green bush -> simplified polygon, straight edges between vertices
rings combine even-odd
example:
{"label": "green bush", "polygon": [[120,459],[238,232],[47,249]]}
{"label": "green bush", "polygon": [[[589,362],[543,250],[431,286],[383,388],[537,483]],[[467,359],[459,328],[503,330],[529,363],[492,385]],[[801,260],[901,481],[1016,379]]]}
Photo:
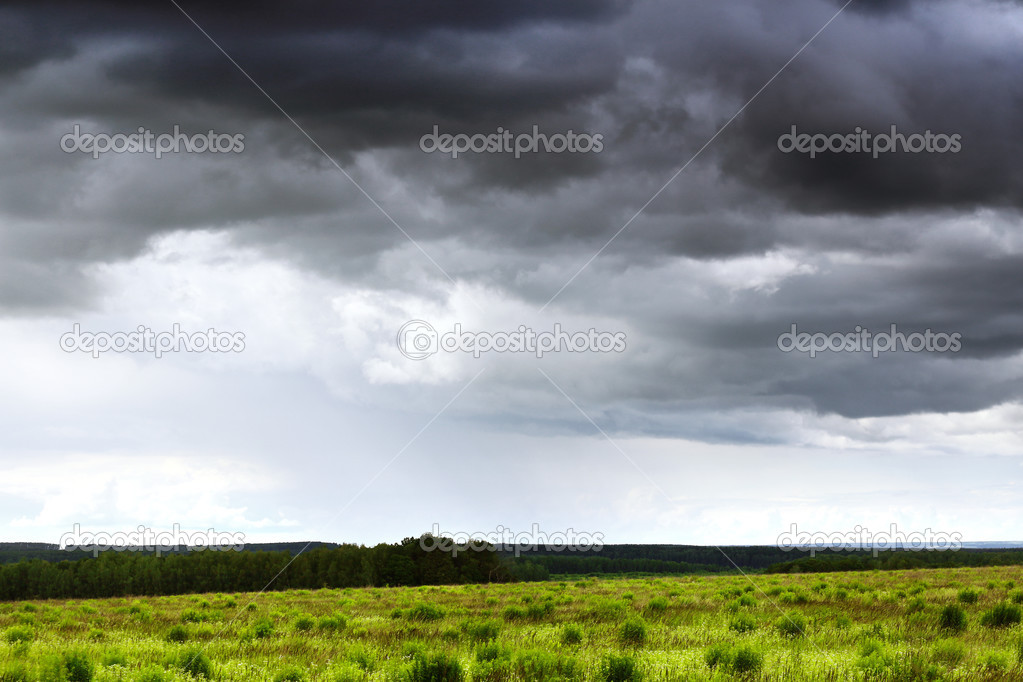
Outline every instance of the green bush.
{"label": "green bush", "polygon": [[755,630],[758,626],[756,618],[750,614],[746,613],[740,613],[731,619],[728,626],[730,630],[741,634]]}
{"label": "green bush", "polygon": [[733,674],[741,676],[758,674],[763,669],[763,654],[757,649],[749,645],[741,645],[736,648],[732,657],[730,668]]}
{"label": "green bush", "polygon": [[960,590],[957,596],[958,601],[965,604],[976,604],[979,598],[979,592],[970,588],[965,588]]}
{"label": "green bush", "polygon": [[802,613],[796,612],[791,612],[778,618],[775,622],[775,626],[779,633],[786,637],[795,638],[803,636],[807,629],[807,622],[805,617]]}
{"label": "green bush", "polygon": [[1023,604],[1023,590],[1012,590],[1008,596],[1010,601],[1015,604]]}
{"label": "green bush", "polygon": [[440,620],[444,617],[444,611],[438,607],[430,603],[420,602],[407,611],[406,616],[409,620],[424,622]]}
{"label": "green bush", "polygon": [[90,682],[94,674],[94,666],[85,653],[80,651],[72,651],[64,654],[62,660],[62,665],[63,679],[69,682]]}
{"label": "green bush", "polygon": [[416,655],[408,669],[408,682],[461,682],[464,678],[464,672],[458,659],[443,652],[435,652],[431,654]]}
{"label": "green bush", "polygon": [[165,638],[169,642],[182,643],[188,640],[189,636],[187,629],[181,625],[174,625],[169,630]]}
{"label": "green bush", "polygon": [[646,643],[648,635],[646,623],[641,619],[637,617],[632,617],[623,622],[618,629],[618,639],[622,644],[634,646],[641,646]]}
{"label": "green bush", "polygon": [[575,658],[570,656],[537,649],[530,649],[517,652],[513,655],[513,669],[520,678],[529,682],[544,682],[548,680],[574,679],[581,673]]}
{"label": "green bush", "polygon": [[501,615],[507,621],[511,621],[524,619],[526,616],[525,610],[516,606],[511,605],[504,608]]}
{"label": "green bush", "polygon": [[631,656],[608,653],[602,659],[598,669],[598,679],[602,682],[640,682],[643,678],[642,673],[635,658]]}
{"label": "green bush", "polygon": [[649,614],[654,615],[662,614],[668,609],[669,605],[668,599],[662,596],[658,596],[651,599],[646,605],[644,610]]}
{"label": "green bush", "polygon": [[256,638],[262,639],[271,637],[274,632],[274,626],[272,621],[267,618],[262,618],[255,623],[253,627],[253,633]]}
{"label": "green bush", "polygon": [[167,672],[160,668],[155,666],[150,666],[139,673],[133,682],[168,682],[169,677]]}
{"label": "green bush", "polygon": [[302,632],[311,631],[316,624],[316,622],[310,615],[303,615],[296,619],[294,626],[295,630]]}
{"label": "green bush", "polygon": [[501,624],[497,619],[477,620],[472,619],[463,623],[462,629],[470,639],[476,642],[486,642],[496,639],[501,629]]}
{"label": "green bush", "polygon": [[103,667],[120,666],[127,666],[127,658],[123,651],[119,649],[109,649],[104,651],[101,657],[101,663]]}
{"label": "green bush", "polygon": [[30,642],[35,638],[35,634],[32,628],[25,626],[14,626],[7,629],[4,634],[4,638],[8,643],[13,644],[20,642]]}
{"label": "green bush", "polygon": [[954,632],[962,632],[967,628],[968,620],[967,615],[964,609],[956,604],[949,604],[942,609],[939,618],[939,627],[944,630],[948,630]]}
{"label": "green bush", "polygon": [[953,667],[957,665],[966,658],[968,651],[966,645],[961,641],[954,639],[947,639],[936,642],[933,646],[932,653],[932,659],[937,662]]}
{"label": "green bush", "polygon": [[1020,623],[1023,618],[1020,606],[1006,602],[1000,602],[991,609],[985,612],[981,618],[981,624],[986,627],[998,628],[1009,627]]}
{"label": "green bush", "polygon": [[0,682],[29,682],[30,678],[28,670],[24,663],[18,662],[8,662],[0,672]]}
{"label": "green bush", "polygon": [[295,666],[291,666],[279,672],[273,677],[273,682],[307,682],[308,677],[302,668]]}
{"label": "green bush", "polygon": [[734,656],[734,646],[728,642],[716,642],[709,647],[705,652],[704,659],[707,666],[712,669],[719,668],[728,668]]}
{"label": "green bush", "polygon": [[209,679],[213,679],[213,671],[211,662],[201,648],[195,647],[189,647],[178,654],[176,667],[184,673],[192,677]]}
{"label": "green bush", "polygon": [[317,628],[322,631],[328,631],[339,632],[347,628],[348,622],[347,618],[344,615],[339,614],[331,616],[323,616],[318,619],[317,624]]}
{"label": "green bush", "polygon": [[348,648],[344,655],[344,659],[349,662],[353,663],[366,672],[372,672],[376,665],[376,659],[373,653],[364,646],[360,644],[355,644]]}
{"label": "green bush", "polygon": [[583,639],[583,631],[581,627],[573,623],[569,623],[564,626],[561,633],[560,640],[563,645],[576,645],[581,643]]}

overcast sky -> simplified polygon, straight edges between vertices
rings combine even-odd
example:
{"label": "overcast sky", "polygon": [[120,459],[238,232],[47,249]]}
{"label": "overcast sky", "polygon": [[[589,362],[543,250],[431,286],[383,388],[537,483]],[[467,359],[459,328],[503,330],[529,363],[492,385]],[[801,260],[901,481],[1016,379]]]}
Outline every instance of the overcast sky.
{"label": "overcast sky", "polygon": [[[0,20],[0,541],[55,541],[77,523],[86,531],[183,528],[245,533],[248,540],[395,541],[430,530],[484,533],[496,530],[601,533],[605,542],[771,544],[794,523],[808,531],[886,530],[959,532],[966,541],[1021,540],[1023,453],[1023,3],[1006,0],[793,0],[789,2],[644,0],[336,3],[150,3],[80,0],[5,3]],[[418,319],[437,331],[619,332],[625,349],[546,353],[443,351],[412,360],[401,349],[427,328],[402,326]],[[245,335],[238,352],[69,352],[60,341],[77,324],[83,332],[219,332]],[[900,332],[958,334],[949,350],[782,352],[778,339],[793,326],[807,333]],[[588,151],[426,153],[420,141],[436,128],[440,134],[584,134],[600,142]],[[229,152],[89,153],[67,137],[77,127],[82,134],[209,134],[242,142]],[[948,150],[783,152],[778,142],[795,127],[797,134],[933,134],[956,142]]]}

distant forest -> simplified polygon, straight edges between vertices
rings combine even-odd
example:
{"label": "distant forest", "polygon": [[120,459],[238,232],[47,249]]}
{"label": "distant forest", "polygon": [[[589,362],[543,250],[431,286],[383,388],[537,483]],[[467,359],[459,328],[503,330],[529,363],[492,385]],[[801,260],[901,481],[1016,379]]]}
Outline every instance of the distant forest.
{"label": "distant forest", "polygon": [[818,553],[815,558],[769,546],[709,547],[674,545],[604,545],[600,550],[576,551],[539,548],[516,555],[477,543],[473,548],[462,546],[457,553],[423,550],[418,538],[407,538],[399,543],[372,546],[325,543],[285,543],[250,545],[243,550],[180,551],[157,556],[153,552],[107,551],[94,558],[89,551],[66,550],[40,543],[0,544],[0,600],[82,598],[321,588],[403,586],[546,580],[552,575],[582,575],[715,573],[739,571],[777,573],[876,570],[970,566],[1023,565],[1023,549],[961,549],[957,551],[926,551],[888,550],[875,557],[868,550]]}

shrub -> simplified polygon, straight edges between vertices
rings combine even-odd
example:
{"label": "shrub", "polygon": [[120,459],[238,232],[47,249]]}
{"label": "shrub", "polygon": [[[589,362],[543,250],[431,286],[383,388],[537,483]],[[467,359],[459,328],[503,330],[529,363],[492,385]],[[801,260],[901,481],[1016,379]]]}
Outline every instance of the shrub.
{"label": "shrub", "polygon": [[303,615],[296,620],[294,626],[297,631],[304,632],[312,630],[316,623],[312,617],[308,615]]}
{"label": "shrub", "polygon": [[256,638],[262,639],[271,637],[274,632],[273,622],[267,618],[262,618],[255,623],[253,627],[253,633]]}
{"label": "shrub", "polygon": [[735,649],[730,666],[733,673],[737,675],[752,675],[760,672],[763,666],[763,654],[758,650],[749,645],[741,645]]}
{"label": "shrub", "polygon": [[487,620],[470,620],[463,623],[462,629],[470,639],[476,642],[486,642],[496,639],[501,629],[501,623],[495,619],[489,619]]}
{"label": "shrub", "polygon": [[519,620],[525,618],[526,613],[522,608],[515,606],[507,606],[502,612],[502,616],[505,620],[510,621]]}
{"label": "shrub", "polygon": [[534,649],[517,652],[513,657],[513,668],[521,678],[528,681],[543,682],[549,680],[572,679],[578,676],[579,671],[576,659],[570,656],[558,654],[543,650]]}
{"label": "shrub", "polygon": [[1009,656],[1005,652],[999,651],[989,651],[984,656],[982,660],[982,665],[986,670],[994,672],[1004,672],[1009,668],[1010,662]]}
{"label": "shrub", "polygon": [[917,596],[909,601],[906,608],[907,613],[916,613],[925,610],[927,602],[923,597]]}
{"label": "shrub", "polygon": [[90,682],[94,674],[94,667],[85,652],[73,651],[64,654],[61,667],[63,674],[63,679],[69,682]]}
{"label": "shrub", "polygon": [[1008,602],[1000,602],[991,609],[985,612],[981,618],[981,623],[983,626],[996,628],[1008,627],[1020,623],[1023,619],[1023,615],[1019,606]]}
{"label": "shrub", "polygon": [[1015,590],[1010,592],[1008,596],[1010,601],[1015,604],[1023,604],[1023,590]]}
{"label": "shrub", "polygon": [[620,655],[613,653],[608,653],[601,661],[598,671],[598,679],[602,682],[641,682],[642,674],[635,658],[627,655]]}
{"label": "shrub", "polygon": [[19,662],[9,662],[0,672],[0,682],[29,682],[30,679],[28,670],[24,664]]}
{"label": "shrub", "polygon": [[746,613],[740,613],[731,619],[729,623],[729,629],[738,633],[743,633],[755,630],[757,627],[757,619],[750,614]]}
{"label": "shrub", "polygon": [[975,604],[979,598],[979,592],[970,588],[965,588],[960,590],[957,596],[957,599],[964,604]]}
{"label": "shrub", "polygon": [[554,610],[554,605],[552,601],[546,600],[545,601],[531,604],[526,608],[526,616],[532,620],[540,620],[552,614]]}
{"label": "shrub", "polygon": [[183,643],[188,640],[189,636],[187,629],[181,625],[174,625],[169,630],[165,638],[169,642]]}
{"label": "shrub", "polygon": [[340,614],[332,616],[324,616],[320,618],[317,623],[317,628],[322,631],[331,631],[338,632],[344,630],[348,624],[348,619],[343,615]]}
{"label": "shrub", "polygon": [[302,668],[295,666],[291,666],[279,672],[273,677],[273,682],[306,682],[308,677]]}
{"label": "shrub", "polygon": [[601,621],[614,621],[623,619],[627,611],[626,605],[622,603],[604,598],[599,598],[593,602],[588,610],[589,617]]}
{"label": "shrub", "polygon": [[949,604],[943,608],[939,617],[939,627],[944,630],[948,630],[954,632],[961,632],[965,630],[968,622],[967,615],[964,609],[956,604]]}
{"label": "shrub", "polygon": [[668,608],[669,604],[668,599],[662,596],[658,596],[651,599],[645,606],[645,611],[649,614],[663,614]]}
{"label": "shrub", "polygon": [[33,640],[35,636],[34,630],[26,626],[14,626],[7,629],[4,634],[4,639],[9,643],[13,644],[21,642],[29,642]]}
{"label": "shrub", "polygon": [[648,635],[646,623],[641,619],[637,617],[632,617],[623,622],[618,629],[618,639],[622,644],[634,646],[641,646],[646,643]]}
{"label": "shrub", "polygon": [[192,677],[209,679],[213,679],[213,672],[212,665],[209,659],[201,649],[197,647],[191,647],[180,652],[177,659],[177,663],[176,667],[186,674]]}
{"label": "shrub", "polygon": [[365,677],[365,673],[355,665],[349,662],[343,662],[338,665],[330,669],[326,674],[325,679],[329,682],[362,682]]}
{"label": "shrub", "polygon": [[564,626],[561,633],[560,640],[563,645],[576,645],[581,643],[583,639],[583,632],[581,627],[573,623],[569,623]]}
{"label": "shrub", "polygon": [[967,646],[962,642],[955,639],[947,639],[936,642],[933,646],[932,655],[932,659],[940,663],[953,667],[965,659],[967,652]]}
{"label": "shrub", "polygon": [[716,642],[709,647],[705,652],[704,659],[707,666],[712,669],[720,667],[725,668],[729,667],[734,656],[734,647],[731,643],[725,642]]}
{"label": "shrub", "polygon": [[807,622],[805,616],[798,612],[791,612],[778,618],[775,622],[776,629],[784,636],[791,638],[801,637],[805,634],[807,627]]}
{"label": "shrub", "polygon": [[127,666],[127,659],[125,654],[120,649],[109,649],[102,654],[101,663],[104,667],[119,666]]}
{"label": "shrub", "polygon": [[443,652],[435,652],[429,655],[423,654],[415,656],[408,670],[409,682],[461,682],[464,678],[464,672],[461,665],[456,657],[450,656]]}
{"label": "shrub", "polygon": [[409,609],[405,616],[410,620],[424,622],[439,620],[444,617],[444,611],[435,605],[425,602],[421,602]]}

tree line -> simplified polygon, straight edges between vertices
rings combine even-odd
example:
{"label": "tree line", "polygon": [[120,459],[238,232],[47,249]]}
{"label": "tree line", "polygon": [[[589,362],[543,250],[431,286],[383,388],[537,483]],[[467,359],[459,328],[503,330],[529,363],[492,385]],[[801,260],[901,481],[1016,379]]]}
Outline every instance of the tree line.
{"label": "tree line", "polygon": [[53,562],[37,558],[0,566],[0,600],[75,598],[100,598],[120,596],[166,595],[211,592],[241,592],[300,588],[304,589],[500,582],[515,580],[523,568],[504,561],[493,551],[479,544],[472,548],[463,546],[459,552],[424,551],[418,538],[407,538],[400,543],[366,546],[350,544],[316,548],[296,556],[290,551],[234,551],[210,550],[168,554],[163,556],[126,551],[105,551],[98,556]]}

